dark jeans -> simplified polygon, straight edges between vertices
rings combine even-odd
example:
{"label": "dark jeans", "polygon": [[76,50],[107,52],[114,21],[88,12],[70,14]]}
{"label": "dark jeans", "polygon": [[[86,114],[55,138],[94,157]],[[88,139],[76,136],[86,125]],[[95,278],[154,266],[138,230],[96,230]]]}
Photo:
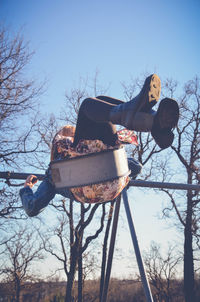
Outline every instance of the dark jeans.
{"label": "dark jeans", "polygon": [[116,127],[109,120],[110,110],[115,106],[123,103],[123,101],[105,96],[99,96],[95,98],[88,98],[84,100],[80,107],[76,126],[76,130],[74,140],[74,146],[76,146],[80,139],[92,139],[90,140],[98,139],[109,145],[114,146],[117,138],[117,134]]}

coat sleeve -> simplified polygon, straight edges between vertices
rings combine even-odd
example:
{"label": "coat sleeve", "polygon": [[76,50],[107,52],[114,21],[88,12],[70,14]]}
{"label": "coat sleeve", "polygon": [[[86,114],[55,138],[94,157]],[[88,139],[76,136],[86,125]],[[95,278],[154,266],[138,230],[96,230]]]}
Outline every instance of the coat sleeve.
{"label": "coat sleeve", "polygon": [[49,203],[54,197],[56,193],[53,184],[47,179],[49,178],[45,178],[41,183],[34,194],[31,188],[27,187],[21,189],[19,194],[20,194],[22,205],[24,209],[28,216],[32,217],[38,215]]}

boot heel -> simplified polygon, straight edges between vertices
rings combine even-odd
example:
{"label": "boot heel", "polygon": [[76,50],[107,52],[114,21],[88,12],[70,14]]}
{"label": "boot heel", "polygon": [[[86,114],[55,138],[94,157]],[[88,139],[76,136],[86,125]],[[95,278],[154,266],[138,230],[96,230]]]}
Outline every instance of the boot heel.
{"label": "boot heel", "polygon": [[172,128],[176,127],[178,123],[179,117],[179,107],[176,101],[172,99],[168,98],[166,98],[161,101],[157,112],[159,125],[161,129]]}
{"label": "boot heel", "polygon": [[168,98],[166,98],[161,101],[158,109],[155,116],[151,133],[155,141],[161,149],[169,148],[172,144],[174,139],[174,135],[172,131],[173,128],[177,126],[179,118],[179,107],[176,101],[172,99]]}

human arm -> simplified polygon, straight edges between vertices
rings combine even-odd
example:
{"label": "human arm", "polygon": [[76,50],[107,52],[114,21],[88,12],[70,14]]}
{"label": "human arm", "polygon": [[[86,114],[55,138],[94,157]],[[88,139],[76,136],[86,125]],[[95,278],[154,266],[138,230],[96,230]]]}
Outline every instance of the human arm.
{"label": "human arm", "polygon": [[28,216],[31,217],[38,215],[49,203],[54,197],[55,195],[55,189],[53,185],[49,180],[48,176],[43,180],[37,189],[35,193],[32,190],[33,185],[35,184],[34,180],[35,176],[34,175],[30,175],[27,179],[24,186],[25,187],[20,190],[20,195],[23,207]]}

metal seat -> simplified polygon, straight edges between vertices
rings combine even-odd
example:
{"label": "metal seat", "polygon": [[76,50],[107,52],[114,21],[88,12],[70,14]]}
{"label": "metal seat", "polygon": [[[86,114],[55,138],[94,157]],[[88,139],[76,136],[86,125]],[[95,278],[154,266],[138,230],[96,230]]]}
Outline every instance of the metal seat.
{"label": "metal seat", "polygon": [[103,182],[113,180],[123,176],[128,176],[130,173],[128,166],[127,156],[124,147],[113,149],[76,157],[60,160],[55,160],[50,163],[53,181],[56,188],[70,188],[84,186],[93,184],[97,184]]}

